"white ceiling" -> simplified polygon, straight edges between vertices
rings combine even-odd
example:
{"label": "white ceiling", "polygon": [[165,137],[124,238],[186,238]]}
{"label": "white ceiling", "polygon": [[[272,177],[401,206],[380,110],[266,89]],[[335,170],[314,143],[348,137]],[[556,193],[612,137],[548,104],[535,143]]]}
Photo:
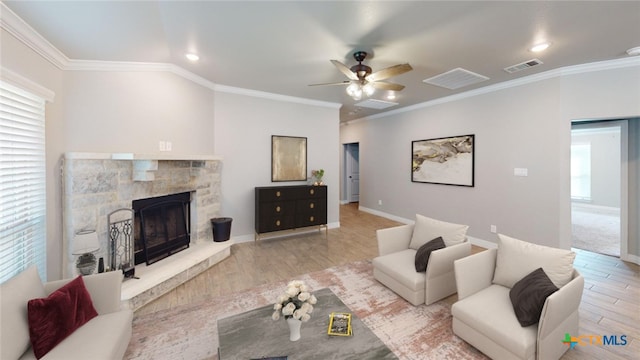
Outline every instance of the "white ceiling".
{"label": "white ceiling", "polygon": [[[342,104],[340,120],[345,121],[424,102],[493,84],[568,66],[627,57],[626,50],[640,45],[640,1],[547,2],[423,1],[297,1],[3,1],[6,5],[70,59],[156,63],[171,63],[218,84]],[[355,102],[345,94],[344,86],[308,87],[315,83],[338,82],[347,79],[328,60],[335,59],[349,66],[356,64],[351,55],[356,49],[371,53],[364,63],[377,70],[400,63],[410,63],[414,70],[388,80],[407,86],[394,100],[400,104],[381,110],[355,107]],[[421,81],[456,68],[462,68],[490,78],[490,80],[453,90],[426,84]],[[544,64],[511,74],[502,69],[534,58],[540,59]],[[532,54],[527,48],[542,40],[552,41],[552,46],[543,53]],[[189,51],[199,53],[200,61],[191,64],[183,55]],[[384,100],[384,92],[378,91],[372,98]]]}

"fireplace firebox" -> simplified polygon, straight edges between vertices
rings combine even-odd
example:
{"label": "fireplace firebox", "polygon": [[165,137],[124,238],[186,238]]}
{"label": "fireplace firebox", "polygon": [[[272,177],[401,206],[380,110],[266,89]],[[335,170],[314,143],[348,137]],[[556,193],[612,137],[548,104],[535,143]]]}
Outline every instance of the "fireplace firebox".
{"label": "fireplace firebox", "polygon": [[145,263],[149,265],[189,247],[190,241],[190,210],[191,192],[185,192],[176,194],[137,200],[133,200],[132,207],[135,213],[134,218],[135,225],[134,244],[135,264]]}

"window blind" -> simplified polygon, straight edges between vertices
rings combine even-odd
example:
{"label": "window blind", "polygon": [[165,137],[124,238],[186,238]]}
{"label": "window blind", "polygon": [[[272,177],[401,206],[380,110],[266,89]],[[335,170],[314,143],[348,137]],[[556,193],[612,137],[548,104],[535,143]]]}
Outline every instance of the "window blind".
{"label": "window blind", "polygon": [[45,171],[45,100],[37,96],[0,80],[0,284],[32,265],[36,265],[42,280],[46,280],[46,205],[45,190],[46,186]]}

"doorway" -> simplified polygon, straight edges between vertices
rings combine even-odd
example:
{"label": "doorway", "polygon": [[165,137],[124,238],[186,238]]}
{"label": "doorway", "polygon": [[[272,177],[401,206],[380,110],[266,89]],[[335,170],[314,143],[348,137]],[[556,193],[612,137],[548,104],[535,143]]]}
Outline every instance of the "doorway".
{"label": "doorway", "polygon": [[359,178],[359,143],[351,143],[347,144],[344,144],[345,164],[344,179],[343,183],[345,184],[345,197],[346,203],[352,203],[359,202],[359,191],[360,187]]}
{"label": "doorway", "polygon": [[626,232],[623,233],[623,215],[626,215],[626,199],[628,195],[626,185],[626,145],[626,121],[606,121],[604,122],[584,122],[572,124],[571,137],[571,208],[572,230],[572,247],[618,257],[626,252]]}

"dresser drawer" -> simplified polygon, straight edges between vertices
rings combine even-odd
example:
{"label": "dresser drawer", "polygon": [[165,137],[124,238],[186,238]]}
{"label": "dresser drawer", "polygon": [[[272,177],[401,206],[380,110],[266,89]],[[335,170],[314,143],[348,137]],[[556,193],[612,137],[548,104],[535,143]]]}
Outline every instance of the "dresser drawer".
{"label": "dresser drawer", "polygon": [[282,216],[266,217],[259,223],[258,233],[270,232],[290,229],[295,227],[295,215],[288,215],[286,216]]}
{"label": "dresser drawer", "polygon": [[327,223],[326,212],[311,212],[313,213],[299,214],[296,215],[296,225],[299,227],[313,226],[318,225],[322,225]]}
{"label": "dresser drawer", "polygon": [[308,199],[300,200],[296,202],[296,212],[301,212],[305,213],[310,212],[325,212],[326,206],[326,200],[318,198]]}
{"label": "dresser drawer", "polygon": [[326,186],[307,186],[309,187],[304,187],[299,189],[299,194],[298,198],[302,199],[315,198],[326,198]]}
{"label": "dresser drawer", "polygon": [[294,214],[296,210],[296,201],[278,201],[276,202],[265,202],[258,205],[259,206],[260,214],[267,217],[273,216],[280,215]]}
{"label": "dresser drawer", "polygon": [[292,187],[280,187],[278,188],[262,188],[256,189],[256,196],[258,196],[261,202],[269,202],[290,200],[294,200],[299,197],[299,191],[300,189]]}

